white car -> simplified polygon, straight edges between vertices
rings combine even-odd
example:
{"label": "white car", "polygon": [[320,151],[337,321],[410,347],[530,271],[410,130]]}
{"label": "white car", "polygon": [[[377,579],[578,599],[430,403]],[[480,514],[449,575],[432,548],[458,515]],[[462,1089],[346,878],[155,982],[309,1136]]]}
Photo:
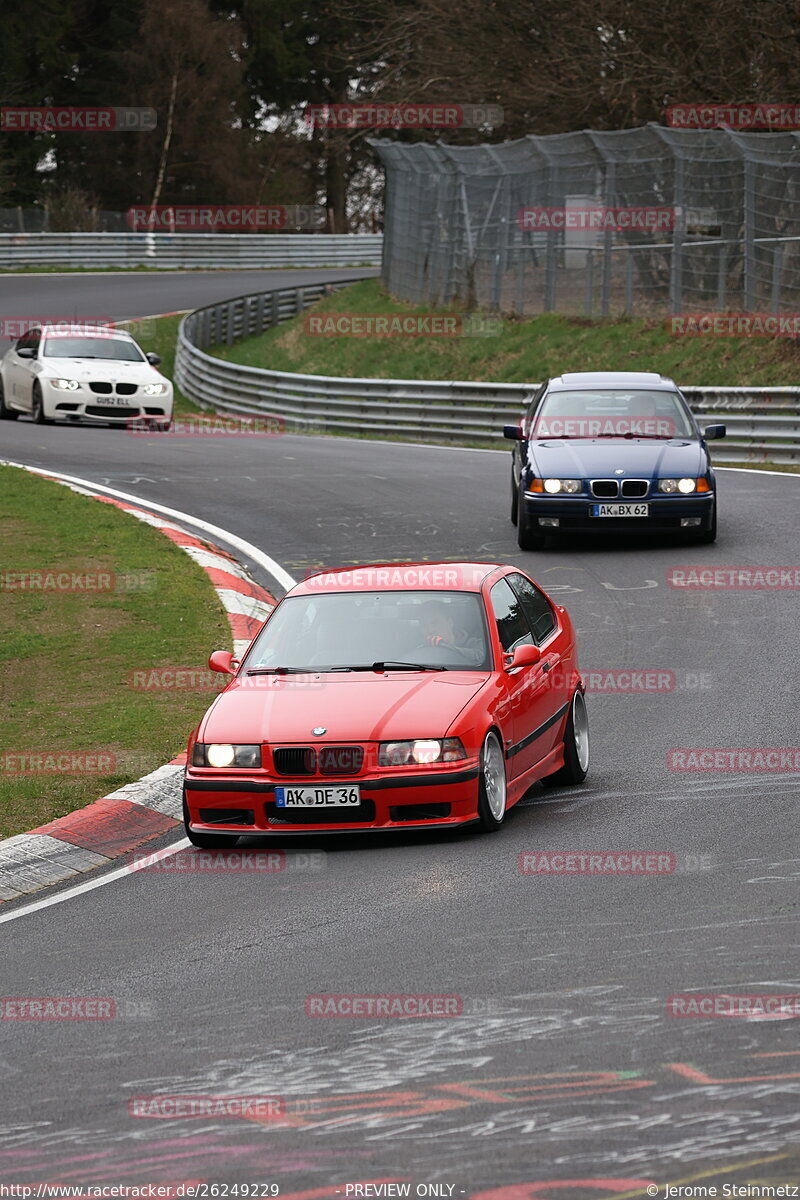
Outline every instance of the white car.
{"label": "white car", "polygon": [[164,429],[170,428],[173,411],[173,386],[157,369],[161,357],[151,353],[146,355],[128,333],[110,326],[50,325],[29,328],[5,354],[0,362],[0,419],[15,419],[22,414],[28,414],[38,424],[52,423],[57,418],[69,421],[127,425],[132,421]]}

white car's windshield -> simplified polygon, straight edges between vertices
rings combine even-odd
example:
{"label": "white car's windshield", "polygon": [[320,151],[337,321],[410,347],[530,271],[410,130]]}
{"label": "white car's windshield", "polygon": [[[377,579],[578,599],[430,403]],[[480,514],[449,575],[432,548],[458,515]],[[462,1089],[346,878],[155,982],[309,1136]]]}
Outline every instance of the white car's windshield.
{"label": "white car's windshield", "polygon": [[291,670],[308,669],[323,670],[370,669],[375,662],[386,663],[388,669],[401,669],[403,663],[425,667],[461,670],[490,670],[491,658],[481,598],[475,593],[424,591],[328,593],[287,598],[268,621],[245,660],[245,671],[285,668]]}
{"label": "white car's windshield", "polygon": [[107,336],[88,337],[84,336],[51,336],[44,339],[42,353],[42,357],[74,358],[88,358],[139,362],[146,361],[142,353],[135,344],[124,339]]}
{"label": "white car's windshield", "polygon": [[547,395],[536,416],[532,436],[538,438],[643,437],[661,439],[695,436],[679,395],[671,390],[641,389],[595,389],[587,390],[554,391]]}

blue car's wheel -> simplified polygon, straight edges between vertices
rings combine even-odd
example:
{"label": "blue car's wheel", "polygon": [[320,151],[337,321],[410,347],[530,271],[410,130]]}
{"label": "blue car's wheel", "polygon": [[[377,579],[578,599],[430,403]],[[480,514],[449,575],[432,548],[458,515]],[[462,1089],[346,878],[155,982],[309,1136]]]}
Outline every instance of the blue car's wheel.
{"label": "blue car's wheel", "polygon": [[520,490],[518,503],[517,541],[520,548],[527,551],[539,551],[545,549],[546,535],[536,532],[533,528],[530,515],[527,511],[523,496]]}
{"label": "blue car's wheel", "polygon": [[712,512],[711,524],[709,529],[702,532],[699,539],[704,543],[712,543],[716,540],[717,532],[717,524],[716,501],[715,500]]}

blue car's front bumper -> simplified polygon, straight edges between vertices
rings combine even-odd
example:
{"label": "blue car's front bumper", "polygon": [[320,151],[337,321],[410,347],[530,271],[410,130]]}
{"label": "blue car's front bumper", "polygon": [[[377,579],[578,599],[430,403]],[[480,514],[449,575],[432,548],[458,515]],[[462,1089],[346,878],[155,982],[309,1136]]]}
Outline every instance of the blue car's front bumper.
{"label": "blue car's front bumper", "polygon": [[[584,496],[552,496],[535,493],[522,493],[522,498],[532,529],[538,532],[573,531],[613,532],[618,531],[669,531],[682,530],[700,532],[709,531],[712,525],[715,496],[714,491],[693,496],[652,496],[636,500],[631,499],[607,500]],[[592,515],[592,509],[596,504],[648,504],[649,514],[645,517],[598,517]],[[548,519],[545,525],[540,524],[540,518],[558,518],[558,526],[553,525]],[[699,524],[682,525],[682,520],[699,518]]]}

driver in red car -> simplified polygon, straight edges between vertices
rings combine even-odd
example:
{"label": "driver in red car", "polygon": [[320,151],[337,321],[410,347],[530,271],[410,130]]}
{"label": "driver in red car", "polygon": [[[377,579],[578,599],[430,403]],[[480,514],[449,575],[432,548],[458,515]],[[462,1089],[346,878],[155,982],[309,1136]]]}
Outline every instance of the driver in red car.
{"label": "driver in red car", "polygon": [[425,645],[443,648],[458,648],[459,640],[453,620],[447,606],[435,601],[430,601],[424,608],[421,621]]}

